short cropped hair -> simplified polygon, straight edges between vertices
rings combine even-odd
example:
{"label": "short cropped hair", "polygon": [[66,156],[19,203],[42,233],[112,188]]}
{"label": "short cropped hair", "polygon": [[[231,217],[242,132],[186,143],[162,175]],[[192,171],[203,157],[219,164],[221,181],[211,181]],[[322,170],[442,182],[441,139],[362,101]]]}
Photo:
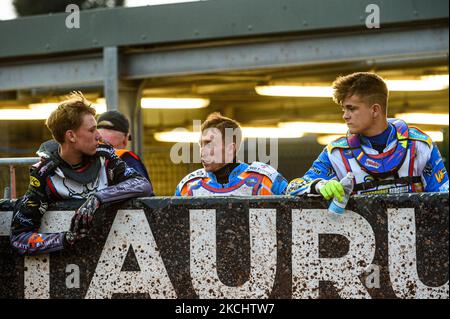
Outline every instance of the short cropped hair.
{"label": "short cropped hair", "polygon": [[[242,131],[239,123],[236,121],[227,117],[222,116],[219,112],[214,112],[209,115],[201,127],[202,132],[210,128],[216,128],[221,132],[222,136],[222,140],[225,144],[225,139],[226,131],[232,131],[233,135],[233,141],[236,145],[236,150],[239,150],[242,140]],[[232,130],[225,130],[230,129]]]}
{"label": "short cropped hair", "polygon": [[385,113],[387,114],[388,95],[389,94],[387,86],[384,80],[377,74],[366,72],[359,72],[339,77],[333,82],[332,86],[334,91],[333,94],[333,99],[335,103],[342,105],[344,100],[348,97],[355,95],[362,97],[371,105],[376,103],[380,105]]}
{"label": "short cropped hair", "polygon": [[95,116],[96,112],[95,110],[82,94],[81,92],[72,92],[67,99],[60,104],[57,109],[52,112],[46,121],[46,125],[50,131],[54,139],[60,144],[64,143],[65,133],[69,130],[76,130],[81,126],[83,117],[86,113]]}

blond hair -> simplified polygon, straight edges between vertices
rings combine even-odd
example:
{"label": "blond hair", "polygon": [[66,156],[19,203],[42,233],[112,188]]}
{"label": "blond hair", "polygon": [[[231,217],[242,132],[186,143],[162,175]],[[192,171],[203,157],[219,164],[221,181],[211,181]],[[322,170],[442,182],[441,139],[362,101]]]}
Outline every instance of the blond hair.
{"label": "blond hair", "polygon": [[60,104],[56,110],[52,112],[46,121],[46,125],[52,134],[53,138],[60,144],[64,143],[65,133],[69,130],[77,130],[82,124],[83,115],[88,114],[95,116],[96,112],[95,110],[79,90],[76,92],[71,92],[67,99]]}

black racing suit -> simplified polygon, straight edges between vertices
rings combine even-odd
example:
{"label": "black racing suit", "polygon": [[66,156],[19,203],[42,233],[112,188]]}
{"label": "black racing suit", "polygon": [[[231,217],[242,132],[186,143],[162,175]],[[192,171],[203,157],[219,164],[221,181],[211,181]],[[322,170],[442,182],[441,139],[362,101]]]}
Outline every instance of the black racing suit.
{"label": "black racing suit", "polygon": [[114,148],[103,145],[99,147],[95,156],[84,158],[82,166],[75,169],[61,159],[57,150],[47,153],[48,158],[42,158],[40,162],[32,167],[30,171],[30,183],[27,193],[15,204],[11,229],[11,247],[21,255],[35,255],[58,251],[69,245],[66,236],[67,232],[46,234],[38,232],[41,222],[41,218],[46,211],[49,203],[68,199],[85,198],[91,195],[95,195],[101,204],[137,197],[152,196],[153,192],[150,183],[133,169],[129,168],[114,152]]}

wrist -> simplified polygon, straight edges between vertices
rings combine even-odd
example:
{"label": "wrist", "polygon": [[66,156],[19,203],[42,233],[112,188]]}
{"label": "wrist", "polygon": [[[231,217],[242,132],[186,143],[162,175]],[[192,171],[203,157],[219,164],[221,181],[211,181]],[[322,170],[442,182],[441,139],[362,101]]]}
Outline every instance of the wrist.
{"label": "wrist", "polygon": [[321,179],[319,181],[315,183],[314,188],[315,192],[318,194],[320,194],[320,191],[321,189],[328,181]]}
{"label": "wrist", "polygon": [[76,236],[72,231],[68,231],[64,233],[64,242],[63,246],[66,248],[72,248],[76,241]]}

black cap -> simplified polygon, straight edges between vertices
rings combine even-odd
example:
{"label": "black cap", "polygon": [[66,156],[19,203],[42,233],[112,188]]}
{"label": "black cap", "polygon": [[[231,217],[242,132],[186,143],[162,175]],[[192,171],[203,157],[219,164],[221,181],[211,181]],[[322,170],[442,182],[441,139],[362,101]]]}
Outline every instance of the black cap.
{"label": "black cap", "polygon": [[112,110],[114,111],[108,111],[101,114],[100,115],[97,121],[97,127],[98,129],[102,128],[107,129],[114,130],[125,133],[129,133],[129,127],[130,125],[128,119],[122,113]]}

